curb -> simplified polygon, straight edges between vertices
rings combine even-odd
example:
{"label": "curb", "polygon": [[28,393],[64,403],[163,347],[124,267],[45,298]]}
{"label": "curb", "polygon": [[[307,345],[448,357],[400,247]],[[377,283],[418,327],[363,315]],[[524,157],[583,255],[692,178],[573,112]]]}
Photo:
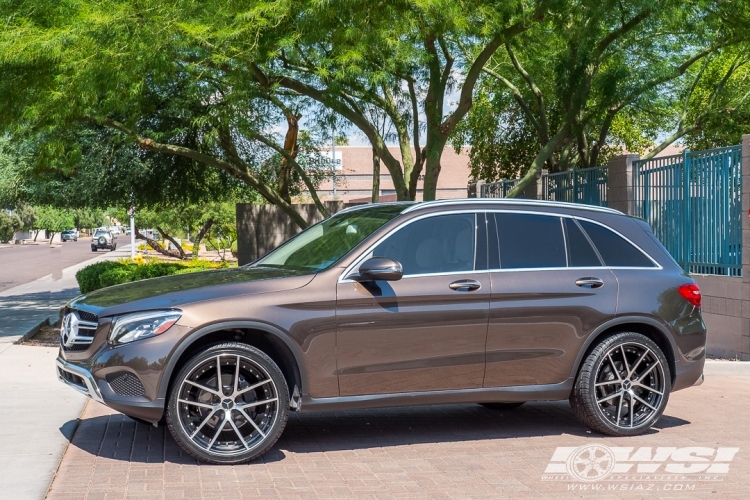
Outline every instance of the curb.
{"label": "curb", "polygon": [[728,361],[706,360],[704,368],[704,374],[706,377],[713,376],[735,376],[750,377],[750,362],[746,361]]}

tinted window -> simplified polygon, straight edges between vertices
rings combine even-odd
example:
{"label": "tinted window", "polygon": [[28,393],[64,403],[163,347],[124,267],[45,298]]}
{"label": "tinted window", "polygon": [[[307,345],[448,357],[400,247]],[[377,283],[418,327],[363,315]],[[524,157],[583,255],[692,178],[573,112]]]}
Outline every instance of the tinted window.
{"label": "tinted window", "polygon": [[383,257],[395,260],[402,263],[404,275],[426,274],[474,270],[475,242],[475,214],[457,214],[431,217],[416,221],[402,228],[378,245],[373,252],[373,257]]}
{"label": "tinted window", "polygon": [[500,250],[500,267],[504,269],[566,267],[566,253],[561,223],[558,217],[527,214],[495,213]]}
{"label": "tinted window", "polygon": [[627,241],[610,230],[597,224],[584,221],[579,221],[581,225],[588,235],[596,247],[604,262],[607,266],[618,267],[654,267],[654,263],[640,251]]}
{"label": "tinted window", "polygon": [[564,221],[566,228],[566,240],[568,248],[569,267],[597,267],[602,265],[600,260],[588,239],[584,234],[574,219],[565,218]]}
{"label": "tinted window", "polygon": [[316,272],[331,266],[379,228],[399,215],[404,206],[394,205],[392,206],[377,206],[337,214],[307,229],[267,255],[257,262],[256,266],[285,268]]}

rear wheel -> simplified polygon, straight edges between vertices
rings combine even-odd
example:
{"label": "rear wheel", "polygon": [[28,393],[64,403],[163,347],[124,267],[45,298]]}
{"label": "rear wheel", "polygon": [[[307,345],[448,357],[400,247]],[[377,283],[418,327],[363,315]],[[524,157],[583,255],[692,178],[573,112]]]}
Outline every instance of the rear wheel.
{"label": "rear wheel", "polygon": [[494,402],[492,403],[479,403],[483,406],[489,409],[498,410],[511,410],[519,407],[525,403],[523,402]]}
{"label": "rear wheel", "polygon": [[576,417],[587,426],[602,433],[615,436],[629,436],[641,434],[651,427],[661,416],[667,404],[671,387],[671,377],[668,363],[662,351],[653,341],[640,333],[618,333],[596,346],[583,363],[570,398],[570,403]]}
{"label": "rear wheel", "polygon": [[92,252],[96,252],[97,251],[97,247],[93,246],[92,245],[91,250]]}
{"label": "rear wheel", "polygon": [[230,342],[206,348],[185,364],[175,379],[167,410],[167,422],[172,435],[184,450],[194,457],[206,462],[218,464],[235,464],[250,461],[260,456],[271,448],[281,435],[287,422],[289,394],[283,374],[275,363],[264,352],[245,344]]}

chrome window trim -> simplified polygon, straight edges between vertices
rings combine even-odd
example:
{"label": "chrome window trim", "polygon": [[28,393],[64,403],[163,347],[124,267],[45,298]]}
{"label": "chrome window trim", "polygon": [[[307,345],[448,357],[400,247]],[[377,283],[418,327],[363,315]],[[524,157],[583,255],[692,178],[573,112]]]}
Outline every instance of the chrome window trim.
{"label": "chrome window trim", "polygon": [[[488,209],[463,209],[461,210],[449,210],[425,214],[406,221],[390,231],[367,247],[339,276],[337,283],[353,283],[357,281],[345,278],[357,266],[364,260],[372,249],[401,228],[413,222],[429,217],[444,215],[467,213],[474,213],[476,222],[476,214],[481,212],[488,213],[520,213],[581,220],[599,225],[612,232],[629,243],[643,254],[653,263],[654,267],[603,266],[580,267],[523,268],[508,269],[496,268],[490,268],[486,270],[443,273],[436,273],[405,276],[401,278],[433,276],[439,274],[457,274],[489,272],[538,271],[589,269],[632,270],[648,270],[653,271],[664,270],[661,265],[638,245],[619,232],[603,223],[577,215],[563,214],[552,212],[543,212],[530,210]],[[407,213],[417,205],[413,205],[401,214]],[[476,255],[476,228],[475,230],[475,251]],[[592,247],[598,252],[597,248],[592,242]],[[583,231],[584,235],[588,238],[587,232]],[[566,264],[567,262],[567,246],[566,248]]]}
{"label": "chrome window trim", "polygon": [[563,238],[563,248],[565,256],[566,264],[566,268],[570,268],[570,261],[568,253],[566,227],[565,229],[564,221],[562,217],[560,217],[559,220],[561,226],[561,230]]}
{"label": "chrome window trim", "polygon": [[[463,214],[474,214],[474,266],[476,266],[477,214],[486,211],[480,210],[463,209],[429,213],[418,216],[403,222],[394,228],[370,245],[349,265],[344,270],[338,278],[337,283],[356,283],[356,281],[346,278],[359,264],[368,257],[373,249],[386,239],[399,230],[417,221],[432,217],[444,215]],[[488,270],[483,270],[479,271],[474,270],[470,271],[461,271],[441,273],[429,273],[413,275],[404,275],[401,280],[415,277],[420,277],[440,275],[465,274],[469,273],[488,272]]]}

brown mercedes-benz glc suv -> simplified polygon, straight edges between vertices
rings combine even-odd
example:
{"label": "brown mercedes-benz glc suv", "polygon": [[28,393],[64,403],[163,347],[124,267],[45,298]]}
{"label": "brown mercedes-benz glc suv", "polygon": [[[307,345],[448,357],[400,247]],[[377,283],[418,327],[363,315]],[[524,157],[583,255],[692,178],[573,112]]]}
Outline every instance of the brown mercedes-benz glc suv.
{"label": "brown mercedes-benz glc suv", "polygon": [[76,298],[65,309],[57,371],[62,381],[128,416],[156,424],[164,419],[178,443],[193,456],[212,463],[236,463],[256,458],[272,446],[285,428],[288,412],[445,403],[480,403],[491,408],[510,409],[527,401],[569,399],[575,415],[592,429],[612,436],[643,433],[661,417],[671,392],[701,383],[705,356],[706,330],[700,314],[700,292],[692,279],[677,265],[644,222],[610,209],[550,202],[481,199],[369,205],[347,209],[299,234],[258,261],[243,267],[154,279],[107,288]]}

